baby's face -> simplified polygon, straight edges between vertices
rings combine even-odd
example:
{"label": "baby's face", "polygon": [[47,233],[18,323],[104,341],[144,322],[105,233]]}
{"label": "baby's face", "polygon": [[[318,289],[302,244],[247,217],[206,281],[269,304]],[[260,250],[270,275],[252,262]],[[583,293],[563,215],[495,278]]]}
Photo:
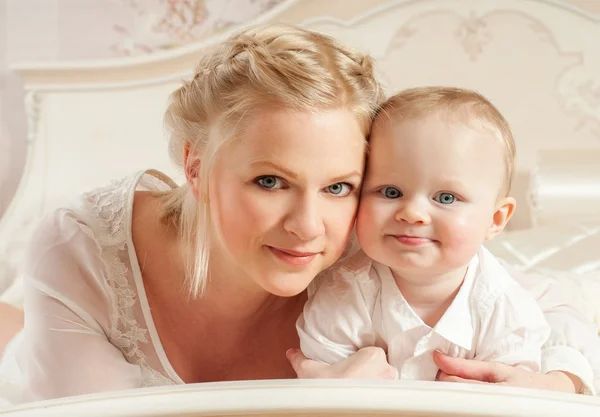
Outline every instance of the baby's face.
{"label": "baby's face", "polygon": [[380,117],[375,123],[371,137],[370,150],[357,221],[357,235],[362,248],[371,258],[390,267],[399,274],[423,275],[442,274],[466,266],[490,233],[498,203],[499,192],[504,184],[503,146],[487,131],[474,129],[442,113],[406,121],[391,121]]}

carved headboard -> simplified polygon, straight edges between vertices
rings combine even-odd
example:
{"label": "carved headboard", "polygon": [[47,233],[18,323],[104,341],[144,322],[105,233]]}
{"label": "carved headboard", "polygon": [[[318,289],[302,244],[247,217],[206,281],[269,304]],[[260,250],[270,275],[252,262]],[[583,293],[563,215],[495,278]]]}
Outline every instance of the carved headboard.
{"label": "carved headboard", "polygon": [[[342,2],[315,0],[285,0],[250,24],[270,22],[292,23],[327,33],[368,52],[378,61],[380,73],[390,91],[418,85],[444,84],[476,89],[491,99],[506,116],[515,133],[518,150],[518,178],[526,179],[535,168],[539,152],[545,149],[600,150],[600,20],[554,0],[453,0],[346,0]],[[4,262],[6,270],[15,270],[22,256],[22,247],[31,227],[40,216],[79,192],[144,168],[156,168],[181,179],[169,161],[162,120],[169,93],[177,87],[181,79],[190,75],[200,55],[239,28],[234,28],[200,43],[191,44],[149,56],[92,62],[22,63],[13,68],[22,77],[27,94],[26,105],[29,122],[29,146],[25,171],[16,195],[0,223],[0,264]],[[512,226],[518,228],[527,227],[533,220],[525,205],[521,204]],[[518,180],[514,190],[518,197],[525,195],[529,182]]]}

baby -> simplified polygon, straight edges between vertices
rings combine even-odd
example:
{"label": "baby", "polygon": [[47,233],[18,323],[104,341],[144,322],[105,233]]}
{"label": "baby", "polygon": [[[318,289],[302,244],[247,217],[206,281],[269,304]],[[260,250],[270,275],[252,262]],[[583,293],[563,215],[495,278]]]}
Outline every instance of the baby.
{"label": "baby", "polygon": [[456,88],[429,87],[406,90],[388,99],[374,123],[356,228],[360,250],[330,270],[308,302],[297,324],[302,352],[308,357],[326,363],[334,363],[367,346],[378,346],[387,351],[388,362],[397,369],[400,379],[435,380],[438,369],[432,359],[434,349],[455,357],[500,362],[539,372],[542,346],[551,332],[535,300],[513,280],[498,260],[481,245],[502,231],[515,210],[515,200],[509,195],[515,152],[514,140],[507,122],[495,107],[478,93]]}

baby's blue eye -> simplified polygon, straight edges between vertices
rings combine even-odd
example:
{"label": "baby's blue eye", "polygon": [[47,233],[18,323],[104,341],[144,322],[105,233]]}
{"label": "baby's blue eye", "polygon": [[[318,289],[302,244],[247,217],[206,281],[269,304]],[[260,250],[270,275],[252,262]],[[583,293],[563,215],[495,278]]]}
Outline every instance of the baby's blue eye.
{"label": "baby's blue eye", "polygon": [[275,176],[265,176],[261,177],[256,180],[259,185],[266,189],[270,190],[277,189],[281,188],[282,184],[281,183],[281,179]]}
{"label": "baby's blue eye", "polygon": [[394,187],[385,187],[380,191],[386,198],[391,199],[396,199],[402,196],[402,195],[401,191]]}
{"label": "baby's blue eye", "polygon": [[453,194],[449,193],[441,193],[434,197],[434,200],[440,203],[440,204],[444,204],[446,205],[454,203],[457,199]]}
{"label": "baby's blue eye", "polygon": [[345,183],[340,182],[329,186],[327,187],[327,191],[333,195],[338,196],[343,196],[347,195],[351,192],[353,188],[351,184]]}

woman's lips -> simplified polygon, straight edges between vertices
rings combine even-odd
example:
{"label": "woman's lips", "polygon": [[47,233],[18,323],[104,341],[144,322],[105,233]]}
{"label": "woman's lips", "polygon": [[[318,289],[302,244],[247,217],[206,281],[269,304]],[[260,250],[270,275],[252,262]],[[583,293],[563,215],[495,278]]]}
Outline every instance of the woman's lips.
{"label": "woman's lips", "polygon": [[267,246],[270,251],[279,259],[290,265],[295,266],[303,266],[307,265],[313,261],[320,252],[313,252],[299,251],[290,249],[273,247],[274,246]]}

